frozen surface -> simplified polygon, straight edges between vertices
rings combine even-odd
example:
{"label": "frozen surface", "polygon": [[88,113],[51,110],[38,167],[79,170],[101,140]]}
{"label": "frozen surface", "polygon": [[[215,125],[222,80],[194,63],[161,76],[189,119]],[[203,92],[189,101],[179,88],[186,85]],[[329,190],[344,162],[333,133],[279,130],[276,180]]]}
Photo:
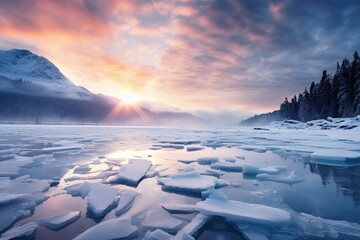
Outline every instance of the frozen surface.
{"label": "frozen surface", "polygon": [[[195,171],[191,171],[189,172],[182,173],[176,174],[174,174],[169,177],[159,178],[158,181],[161,184],[167,189],[195,192],[201,192],[206,190],[213,189],[217,186],[218,180],[216,177],[210,176],[206,176],[200,175],[200,173]],[[224,182],[221,182],[222,186]]]}
{"label": "frozen surface", "polygon": [[39,225],[35,222],[31,222],[20,226],[14,227],[7,231],[1,235],[0,240],[6,240],[15,239],[17,238],[29,236],[35,231],[38,226]]}
{"label": "frozen surface", "polygon": [[229,200],[223,193],[218,190],[214,190],[205,201],[198,202],[197,205],[201,213],[208,215],[215,215],[229,218],[230,219],[238,221],[250,222],[260,224],[286,224],[290,223],[291,219],[291,214],[287,211],[280,209],[263,205],[257,204],[250,204],[242,202]]}
{"label": "frozen surface", "polygon": [[[80,219],[57,232],[41,226],[31,237],[35,240],[50,239],[73,239],[89,229],[105,237],[112,232],[100,233],[108,223],[124,216],[131,218],[131,223],[124,223],[110,229],[126,228],[120,238],[144,238],[165,239],[173,234],[175,239],[193,239],[204,233],[213,231],[211,216],[217,215],[237,226],[246,238],[275,240],[282,239],[359,239],[360,207],[360,160],[357,156],[360,151],[360,127],[351,128],[354,123],[343,119],[327,119],[328,125],[323,125],[324,121],[313,122],[313,126],[298,127],[300,123],[287,123],[295,126],[287,128],[268,127],[267,130],[241,128],[227,129],[197,129],[96,126],[7,125],[0,129],[0,234],[19,226],[63,213],[81,212]],[[224,195],[222,200],[213,196],[213,190],[221,187]],[[141,229],[127,236],[126,231],[133,227]],[[58,224],[65,223],[66,216],[56,220]],[[215,240],[219,235],[210,233],[209,240]],[[219,231],[220,237],[226,238],[226,232]],[[291,217],[290,221],[283,220],[288,213]],[[169,230],[169,225],[177,227]]]}
{"label": "frozen surface", "polygon": [[81,214],[80,211],[72,211],[74,212],[69,212],[61,213],[51,217],[47,218],[39,219],[38,223],[41,225],[53,230],[58,230],[63,228],[73,223],[79,219]]}
{"label": "frozen surface", "polygon": [[130,159],[127,165],[122,166],[119,170],[117,179],[118,181],[127,183],[135,185],[141,180],[149,169],[151,165],[151,161],[147,160],[139,159]]}
{"label": "frozen surface", "polygon": [[79,235],[73,240],[103,240],[122,239],[126,238],[135,234],[137,230],[136,226],[132,225],[131,218],[125,217],[127,218],[117,218],[104,221],[87,230]]}

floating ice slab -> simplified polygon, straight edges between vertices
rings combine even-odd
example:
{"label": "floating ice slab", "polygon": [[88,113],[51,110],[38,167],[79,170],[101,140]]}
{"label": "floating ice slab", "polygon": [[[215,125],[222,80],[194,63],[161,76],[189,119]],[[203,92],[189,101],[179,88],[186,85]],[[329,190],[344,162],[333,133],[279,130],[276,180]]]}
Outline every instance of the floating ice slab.
{"label": "floating ice slab", "polygon": [[142,223],[141,226],[146,229],[152,230],[159,229],[163,230],[169,233],[175,233],[179,230],[181,225],[182,225],[182,221],[174,217],[162,208],[157,208],[149,211],[145,219]]}
{"label": "floating ice slab", "polygon": [[281,172],[286,170],[287,168],[284,166],[270,166],[262,168],[259,168],[255,166],[245,164],[243,167],[243,173],[246,174],[257,174],[261,173],[272,174],[277,174]]}
{"label": "floating ice slab", "polygon": [[116,215],[119,216],[123,214],[129,210],[133,204],[133,203],[135,199],[139,194],[137,192],[129,190],[122,190],[120,193],[120,199],[117,206],[116,211]]}
{"label": "floating ice slab", "polygon": [[119,190],[113,187],[108,186],[100,183],[96,183],[94,184],[93,184],[91,189],[87,197],[87,201],[88,207],[91,211],[96,217],[101,217],[105,215],[108,211],[114,207],[116,207],[116,203],[117,204],[119,199],[117,197]]}
{"label": "floating ice slab", "polygon": [[149,231],[147,232],[144,237],[144,240],[169,240],[173,239],[174,236],[169,234],[162,230],[158,229],[155,230],[151,232],[152,231]]}
{"label": "floating ice slab", "polygon": [[203,158],[198,158],[197,161],[199,164],[204,165],[209,165],[214,163],[218,161],[218,158],[214,157],[201,157]]}
{"label": "floating ice slab", "polygon": [[[160,184],[164,185],[165,188],[175,190],[195,192],[201,192],[206,190],[213,189],[217,186],[218,182],[216,177],[210,176],[205,176],[198,174],[200,173],[195,171],[191,171],[189,172],[182,173],[176,174],[174,174],[169,177],[159,178],[158,181]],[[221,184],[222,186],[224,182],[222,180]]]}
{"label": "floating ice slab", "polygon": [[174,238],[174,240],[190,240],[195,239],[191,236],[196,232],[209,220],[210,216],[199,213],[192,219],[192,221],[185,226],[179,231],[178,232]]}
{"label": "floating ice slab", "polygon": [[134,185],[138,184],[138,183],[144,176],[149,169],[151,165],[151,161],[147,160],[139,159],[130,159],[127,165],[122,166],[119,170],[117,180],[122,182],[127,183]]}
{"label": "floating ice slab", "polygon": [[39,225],[35,222],[30,222],[20,226],[14,227],[2,234],[0,240],[8,240],[22,237],[29,236],[33,233],[38,226]]}
{"label": "floating ice slab", "polygon": [[200,174],[203,175],[208,175],[218,177],[226,173],[224,172],[226,171],[223,171],[215,169],[205,169],[202,171],[200,171]]}
{"label": "floating ice slab", "polygon": [[303,234],[308,238],[314,238],[335,239],[339,236],[343,237],[340,239],[356,239],[360,238],[360,224],[356,223],[346,222],[348,221],[334,220],[324,219],[307,214],[304,213],[298,214],[297,213],[293,215],[293,220],[296,228],[300,230],[301,234]]}
{"label": "floating ice slab", "polygon": [[80,211],[74,211],[70,212],[67,212],[63,213],[47,218],[43,218],[38,220],[38,223],[43,226],[50,229],[54,230],[58,230],[64,228],[69,225],[77,221],[80,217]]}
{"label": "floating ice slab", "polygon": [[258,204],[252,204],[229,200],[223,193],[218,190],[213,190],[207,199],[196,204],[200,212],[207,215],[215,215],[225,217],[231,219],[231,220],[247,222],[259,224],[286,224],[291,222],[291,216],[289,212],[281,209],[276,208]]}
{"label": "floating ice slab", "polygon": [[118,218],[107,220],[96,225],[77,236],[74,240],[105,240],[120,239],[127,238],[136,234],[137,227],[131,224],[131,218],[125,217],[122,218]]}
{"label": "floating ice slab", "polygon": [[311,156],[314,159],[320,160],[337,161],[343,161],[356,159],[360,160],[360,152],[351,151],[340,149],[319,149],[312,153]]}
{"label": "floating ice slab", "polygon": [[30,196],[27,194],[14,194],[4,193],[0,193],[0,206],[2,205],[9,204],[11,202],[16,201],[25,197],[26,196]]}
{"label": "floating ice slab", "polygon": [[163,204],[162,207],[166,210],[171,213],[189,213],[198,212],[197,206],[192,204]]}
{"label": "floating ice slab", "polygon": [[187,152],[199,151],[205,149],[204,147],[188,147],[186,148]]}
{"label": "floating ice slab", "polygon": [[222,162],[217,162],[210,165],[211,168],[220,170],[225,171],[237,172],[241,172],[243,168],[243,163],[239,162],[241,161],[232,162],[224,161],[220,161]]}
{"label": "floating ice slab", "polygon": [[187,159],[189,160],[178,160],[178,162],[183,162],[181,163],[189,164],[195,162],[197,162],[197,160]]}
{"label": "floating ice slab", "polygon": [[73,196],[82,196],[80,197],[85,198],[88,194],[92,187],[92,184],[88,182],[84,182],[84,183],[75,184],[67,187],[65,187],[65,189],[67,192],[69,194]]}
{"label": "floating ice slab", "polygon": [[262,180],[272,181],[277,182],[291,184],[293,184],[304,181],[303,180],[303,179],[298,176],[293,172],[295,171],[291,171],[288,175],[275,175],[264,173],[256,175],[256,178]]}

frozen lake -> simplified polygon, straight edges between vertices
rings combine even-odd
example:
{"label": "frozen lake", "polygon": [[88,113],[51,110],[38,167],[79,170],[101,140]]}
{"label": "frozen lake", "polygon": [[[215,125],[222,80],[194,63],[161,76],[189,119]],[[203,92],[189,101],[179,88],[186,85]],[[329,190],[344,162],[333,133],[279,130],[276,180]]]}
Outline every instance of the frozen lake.
{"label": "frozen lake", "polygon": [[[255,130],[250,128],[218,129],[194,129],[102,126],[0,125],[0,233],[3,239],[12,239],[6,236],[25,236],[29,239],[86,239],[91,235],[101,239],[106,239],[104,232],[108,228],[118,226],[127,230],[113,237],[129,239],[165,239],[175,235],[179,239],[185,239],[188,234],[199,239],[360,239],[360,132],[358,128],[347,130],[295,130],[285,129]],[[61,217],[49,218],[64,213]]]}

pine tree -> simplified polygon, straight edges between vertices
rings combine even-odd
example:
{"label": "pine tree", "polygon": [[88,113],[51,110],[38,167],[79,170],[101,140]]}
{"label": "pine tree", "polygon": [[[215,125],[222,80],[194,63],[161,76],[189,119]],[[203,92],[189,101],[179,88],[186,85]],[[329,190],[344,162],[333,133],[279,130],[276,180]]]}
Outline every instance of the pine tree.
{"label": "pine tree", "polygon": [[353,102],[352,104],[351,83],[350,78],[351,74],[351,70],[349,62],[346,58],[342,63],[339,73],[339,92],[337,96],[339,107],[339,116],[342,117],[347,117],[352,116],[352,110]]}
{"label": "pine tree", "polygon": [[360,115],[360,58],[356,50],[354,54],[354,59],[352,65],[354,77],[354,115]]}

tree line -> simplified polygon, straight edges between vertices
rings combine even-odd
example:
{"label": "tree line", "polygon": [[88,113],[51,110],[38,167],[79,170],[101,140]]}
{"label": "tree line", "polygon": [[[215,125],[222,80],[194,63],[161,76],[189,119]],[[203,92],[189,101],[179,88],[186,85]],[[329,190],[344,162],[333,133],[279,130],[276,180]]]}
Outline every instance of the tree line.
{"label": "tree line", "polygon": [[323,71],[321,79],[319,83],[312,82],[309,88],[305,88],[304,92],[294,96],[290,101],[287,97],[278,110],[268,113],[254,116],[241,122],[241,124],[246,124],[250,125],[259,124],[265,124],[274,121],[288,119],[297,120],[305,122],[311,120],[320,119],[324,119],[328,117],[352,117],[360,114],[360,58],[357,51],[354,52],[352,61],[346,58],[343,60],[341,66],[338,62],[336,72],[333,76],[328,74],[326,70]]}

